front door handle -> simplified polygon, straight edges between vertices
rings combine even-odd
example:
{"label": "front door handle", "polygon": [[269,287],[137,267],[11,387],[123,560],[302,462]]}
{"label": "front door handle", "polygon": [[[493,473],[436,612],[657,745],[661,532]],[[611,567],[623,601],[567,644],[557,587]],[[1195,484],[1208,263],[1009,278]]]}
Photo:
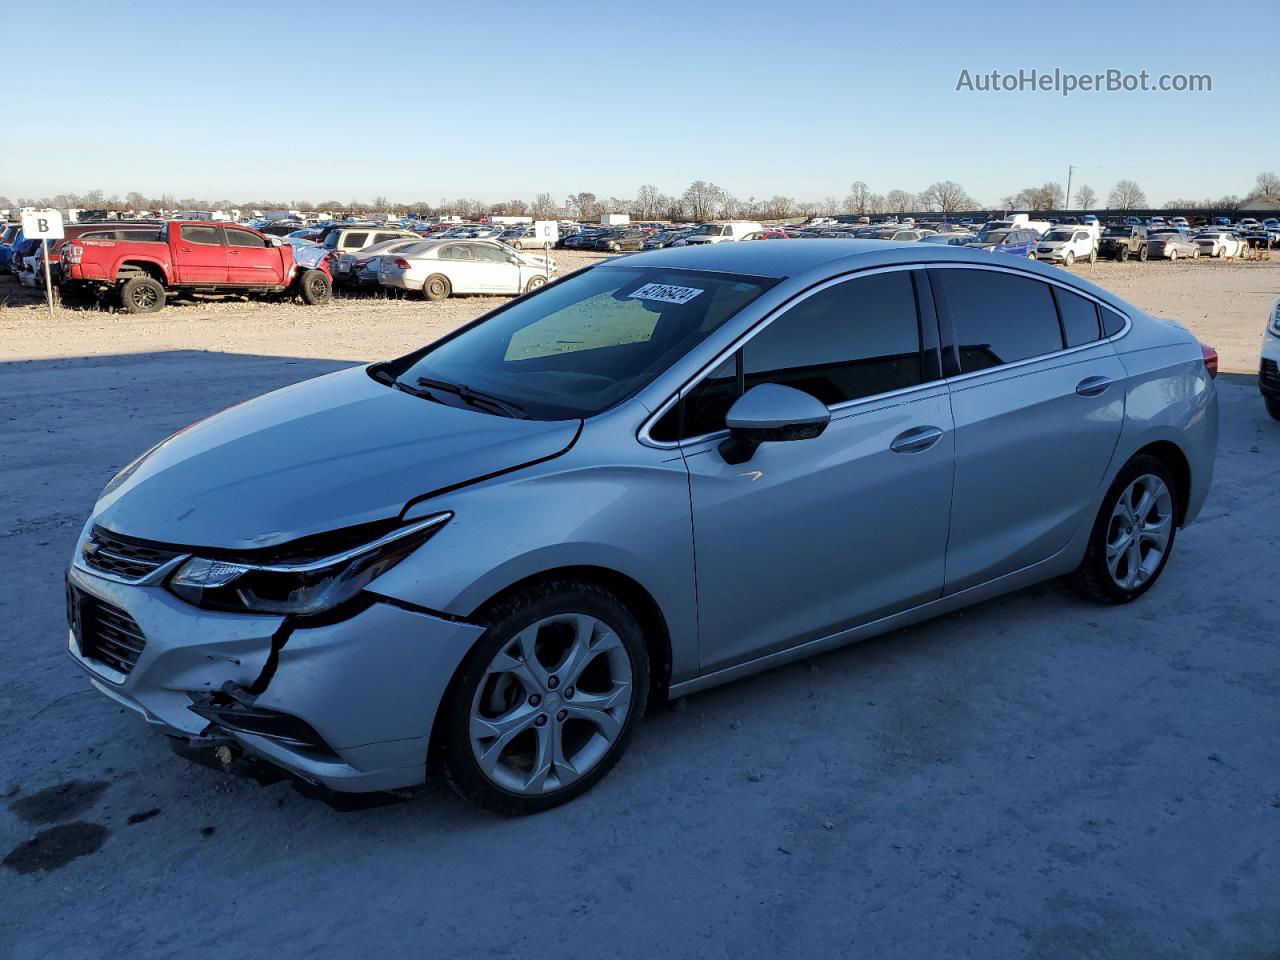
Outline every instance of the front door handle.
{"label": "front door handle", "polygon": [[942,436],[943,432],[940,428],[933,426],[923,426],[910,429],[898,435],[889,446],[892,451],[900,453],[911,453],[923,451],[933,446]]}
{"label": "front door handle", "polygon": [[1102,376],[1094,376],[1086,378],[1079,383],[1075,389],[1075,392],[1082,397],[1095,397],[1100,395],[1106,391],[1113,382],[1110,378]]}

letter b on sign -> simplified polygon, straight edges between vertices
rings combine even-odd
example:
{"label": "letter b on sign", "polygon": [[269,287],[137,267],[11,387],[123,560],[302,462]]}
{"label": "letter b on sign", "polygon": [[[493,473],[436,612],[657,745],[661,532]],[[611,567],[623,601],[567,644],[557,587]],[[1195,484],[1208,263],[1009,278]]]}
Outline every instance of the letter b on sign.
{"label": "letter b on sign", "polygon": [[45,210],[36,212],[24,213],[22,217],[22,228],[24,237],[28,239],[60,239],[64,237],[63,219],[60,213],[56,211]]}

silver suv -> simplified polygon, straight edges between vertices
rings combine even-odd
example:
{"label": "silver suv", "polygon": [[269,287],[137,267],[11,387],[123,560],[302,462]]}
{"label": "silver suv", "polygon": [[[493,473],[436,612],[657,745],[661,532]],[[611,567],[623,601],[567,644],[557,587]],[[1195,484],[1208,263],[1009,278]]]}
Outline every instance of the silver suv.
{"label": "silver suv", "polygon": [[1217,435],[1216,356],[1179,325],[1147,316],[1109,293],[1054,268],[954,247],[847,240],[681,247],[602,263],[547,285],[404,357],[331,374],[249,401],[178,432],[129,464],[107,485],[80,537],[68,576],[69,653],[99,690],[197,751],[214,749],[227,763],[248,756],[342,792],[416,785],[438,772],[471,800],[505,813],[544,810],[589,789],[618,759],[648,706],[1064,574],[1095,601],[1123,604],[1145,594],[1169,560],[1178,530],[1198,515],[1209,488]]}

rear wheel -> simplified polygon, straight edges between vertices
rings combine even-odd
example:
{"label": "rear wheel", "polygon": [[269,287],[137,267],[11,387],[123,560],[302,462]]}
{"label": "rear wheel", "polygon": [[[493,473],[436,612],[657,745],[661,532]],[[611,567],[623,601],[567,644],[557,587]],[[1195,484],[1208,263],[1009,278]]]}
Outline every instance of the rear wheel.
{"label": "rear wheel", "polygon": [[1072,266],[1075,261],[1075,257],[1073,251],[1067,251],[1064,257],[1064,264],[1067,266]]}
{"label": "rear wheel", "polygon": [[1200,250],[1198,246],[1193,250],[1192,259],[1198,259],[1200,256]]}
{"label": "rear wheel", "polygon": [[559,580],[527,588],[495,606],[484,618],[489,627],[458,670],[446,697],[438,747],[445,777],[459,794],[476,804],[503,814],[531,814],[567,802],[595,785],[621,757],[645,708],[649,681],[648,655],[638,622],[618,599],[593,583]]}
{"label": "rear wheel", "polygon": [[332,296],[332,288],[329,278],[323,271],[312,269],[305,272],[299,281],[299,292],[304,302],[309,305],[319,305],[329,302]]}
{"label": "rear wheel", "polygon": [[166,297],[164,287],[151,276],[137,276],[125,281],[120,288],[120,299],[121,307],[125,312],[133,314],[156,312],[164,306]]}
{"label": "rear wheel", "polygon": [[423,287],[423,296],[430,301],[440,301],[448,298],[451,293],[451,285],[447,278],[439,274],[434,274],[427,278]]}
{"label": "rear wheel", "polygon": [[1280,421],[1280,397],[1269,397],[1265,399],[1265,404],[1268,414],[1274,419]]}
{"label": "rear wheel", "polygon": [[1139,248],[1139,260],[1142,262],[1147,262],[1149,255],[1149,250],[1145,243]]}
{"label": "rear wheel", "polygon": [[527,281],[524,292],[529,293],[539,288],[547,283],[547,278],[540,276],[534,276]]}
{"label": "rear wheel", "polygon": [[1176,249],[1170,248],[1167,255],[1169,260],[1172,262],[1176,260],[1178,255]]}
{"label": "rear wheel", "polygon": [[1034,260],[1038,260],[1037,255],[1035,250],[1030,250],[1027,255],[1029,259]]}
{"label": "rear wheel", "polygon": [[1073,586],[1086,597],[1101,603],[1117,604],[1130,602],[1148,590],[1160,576],[1172,551],[1176,535],[1177,488],[1171,472],[1162,460],[1148,455],[1133,458],[1122,468],[1103,500],[1083,560],[1071,578]]}

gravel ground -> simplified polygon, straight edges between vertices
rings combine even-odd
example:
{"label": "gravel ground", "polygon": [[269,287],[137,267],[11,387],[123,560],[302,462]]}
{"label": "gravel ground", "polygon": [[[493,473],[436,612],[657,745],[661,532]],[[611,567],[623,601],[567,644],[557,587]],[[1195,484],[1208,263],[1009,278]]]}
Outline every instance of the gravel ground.
{"label": "gravel ground", "polygon": [[[472,809],[433,784],[402,803],[341,813],[282,784],[261,788],[176,759],[159,736],[94,692],[63,654],[63,570],[79,527],[103,483],[130,457],[180,426],[260,392],[361,360],[403,352],[492,304],[489,300],[443,303],[350,301],[322,309],[255,305],[185,305],[142,320],[88,312],[63,314],[52,326],[33,308],[0,309],[0,645],[6,661],[0,708],[0,958],[381,957],[723,957],[1264,959],[1280,949],[1280,664],[1276,649],[1280,426],[1266,417],[1254,386],[1222,377],[1222,436],[1214,488],[1200,521],[1182,533],[1163,581],[1139,603],[1116,609],[1090,606],[1057,584],[1045,584],[933,622],[688,698],[682,710],[659,708],[641,727],[630,754],[596,790],[570,805],[532,819],[501,820]],[[1098,265],[1095,277],[1141,306],[1177,317],[1234,354],[1224,366],[1252,370],[1262,321],[1280,277],[1274,264]]]}

